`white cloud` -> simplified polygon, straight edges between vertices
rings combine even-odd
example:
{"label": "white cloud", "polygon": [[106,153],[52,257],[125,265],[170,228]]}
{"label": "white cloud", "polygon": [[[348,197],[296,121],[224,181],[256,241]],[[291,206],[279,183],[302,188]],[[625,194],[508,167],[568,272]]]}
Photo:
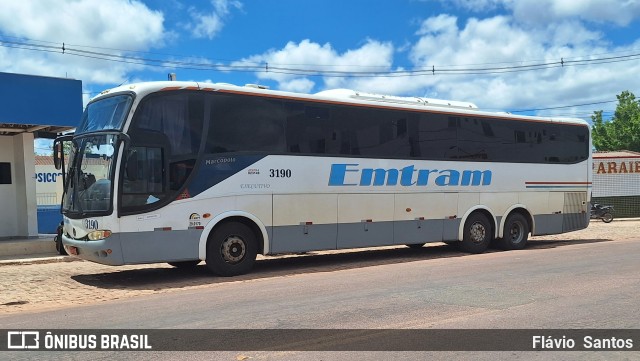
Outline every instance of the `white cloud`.
{"label": "white cloud", "polygon": [[194,37],[199,38],[207,37],[207,38],[211,39],[221,30],[223,26],[223,22],[221,18],[218,14],[214,13],[207,15],[196,13],[192,15],[196,23],[193,28],[192,33]]}
{"label": "white cloud", "polygon": [[279,86],[280,90],[293,92],[304,93],[308,93],[312,90],[316,83],[306,78],[297,78],[288,81],[286,80],[280,82]]}
{"label": "white cloud", "polygon": [[151,10],[139,1],[119,0],[102,1],[84,0],[69,1],[59,0],[31,0],[29,1],[4,1],[0,13],[0,30],[5,34],[33,39],[54,41],[59,42],[64,41],[71,44],[138,50],[143,50],[155,45],[161,44],[163,37],[163,14]]}
{"label": "white cloud", "polygon": [[[437,66],[482,64],[499,62],[516,61],[523,59],[538,59],[542,51],[541,44],[535,41],[530,33],[513,25],[508,17],[500,16],[481,20],[470,18],[462,29],[457,26],[454,17],[447,15],[441,15],[437,17],[427,19],[423,22],[420,33],[422,35],[410,52],[410,57],[413,63],[418,66]],[[442,20],[446,17],[446,22]]]}
{"label": "white cloud", "polygon": [[446,14],[442,14],[437,16],[429,18],[423,21],[420,28],[416,33],[418,35],[422,35],[435,34],[439,33],[444,34],[458,31],[457,30],[457,18],[454,16]]}
{"label": "white cloud", "polygon": [[451,4],[457,7],[480,13],[494,10],[498,8],[504,8],[512,11],[514,16],[518,21],[528,23],[552,23],[559,20],[569,18],[580,19],[599,23],[606,22],[612,23],[622,26],[626,26],[634,20],[640,18],[640,2],[635,0],[575,0],[571,1],[565,0],[441,0],[442,3]]}
{"label": "white cloud", "polygon": [[454,6],[476,12],[484,12],[493,10],[501,6],[505,3],[509,3],[512,1],[506,0],[440,0],[440,2],[447,4],[453,4]]}
{"label": "white cloud", "polygon": [[[361,47],[340,53],[328,43],[322,45],[306,39],[299,43],[289,42],[281,49],[272,49],[262,54],[252,56],[234,63],[235,66],[251,64],[270,64],[270,72],[260,72],[255,74],[261,79],[270,79],[279,83],[279,88],[285,90],[293,90],[293,89],[310,91],[312,82],[303,75],[296,75],[291,73],[305,74],[306,71],[323,71],[338,75],[342,72],[387,71],[391,69],[394,49],[392,44],[369,40]],[[325,77],[324,82],[329,87],[337,87],[346,80],[341,77]],[[302,82],[291,82],[297,79],[307,79]]]}
{"label": "white cloud", "polygon": [[628,25],[631,21],[640,17],[640,2],[636,1],[600,0],[564,1],[562,0],[522,0],[514,1],[511,5],[515,17],[524,21],[548,22],[564,18],[577,18],[595,22],[610,22],[622,26]]}
{"label": "white cloud", "polygon": [[[147,50],[154,47],[162,46],[166,34],[163,25],[164,18],[162,13],[151,10],[139,1],[131,0],[115,0],[98,2],[91,0],[66,1],[62,0],[34,0],[30,1],[4,1],[0,13],[0,34],[16,37],[16,42],[26,38],[36,40],[41,44],[61,47],[63,41],[67,48],[81,48],[86,51],[88,46],[93,46],[112,49],[125,49],[135,51]],[[89,58],[66,55],[54,52],[40,52],[4,47],[0,49],[0,67],[5,71],[50,76],[79,78],[86,82],[105,83],[118,83],[126,80],[128,72],[141,68],[141,66],[114,62],[106,65],[104,61]],[[122,54],[118,51],[109,50],[109,53]],[[96,52],[101,49],[89,49]]]}
{"label": "white cloud", "polygon": [[[428,67],[432,65],[449,68],[460,68],[512,66],[590,57],[594,54],[632,50],[634,46],[611,49],[601,33],[587,29],[583,24],[575,20],[558,22],[537,28],[523,25],[508,16],[499,16],[483,19],[471,18],[459,26],[448,16],[441,15],[424,21],[419,32],[421,36],[410,53],[411,60],[417,66]],[[640,70],[640,65],[635,62],[629,62],[622,65],[590,65],[488,75],[446,75],[416,78],[416,82],[423,83],[427,93],[432,92],[451,99],[471,101],[488,108],[514,108],[529,107],[533,104],[565,104],[572,99],[589,99],[602,100],[604,94],[614,95],[625,89],[637,88],[640,84],[631,74]]]}
{"label": "white cloud", "polygon": [[[634,75],[640,73],[640,64],[633,62],[558,67],[521,72],[453,75],[438,74],[437,69],[449,69],[503,67],[590,58],[598,54],[628,54],[640,46],[640,42],[626,46],[612,47],[602,33],[589,29],[585,23],[572,19],[538,27],[520,23],[508,15],[488,17],[483,19],[469,18],[464,22],[452,15],[443,14],[423,20],[416,31],[416,39],[406,55],[412,66],[406,69],[430,69],[435,64],[436,74],[406,77],[320,77],[310,91],[337,88],[347,88],[369,92],[409,96],[418,96],[474,102],[482,108],[507,110],[612,99],[623,90],[640,88],[640,78]],[[364,45],[339,53],[329,44],[322,45],[307,39],[299,43],[290,42],[286,46],[244,59],[243,62],[269,63],[270,68],[282,66],[293,68],[350,71],[373,69],[381,71],[397,71],[402,69],[394,65],[394,58],[405,55],[396,52],[393,44],[369,39]],[[304,91],[311,86],[308,76],[259,72],[255,74],[259,79],[276,81],[280,89]],[[578,109],[562,109],[563,115]]]}
{"label": "white cloud", "polygon": [[243,5],[240,1],[232,0],[212,0],[211,3],[213,7],[212,12],[206,13],[196,11],[195,8],[191,8],[190,11],[192,17],[193,23],[186,26],[187,30],[191,30],[193,36],[197,38],[205,38],[212,39],[221,31],[225,24],[225,21],[230,14],[232,9],[242,10]]}

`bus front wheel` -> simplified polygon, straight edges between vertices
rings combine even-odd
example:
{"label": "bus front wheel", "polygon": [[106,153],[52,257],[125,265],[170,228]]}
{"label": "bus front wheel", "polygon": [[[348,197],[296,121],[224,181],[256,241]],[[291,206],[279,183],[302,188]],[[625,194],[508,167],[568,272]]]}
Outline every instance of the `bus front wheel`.
{"label": "bus front wheel", "polygon": [[217,226],[210,235],[207,244],[206,264],[211,271],[218,275],[226,277],[244,274],[250,271],[255,261],[257,254],[257,242],[256,237],[250,227],[242,223],[236,222],[228,222]]}
{"label": "bus front wheel", "polygon": [[487,249],[492,239],[492,230],[490,220],[483,214],[478,212],[470,215],[465,222],[463,233],[463,240],[457,244],[462,251],[470,253],[482,253]]}

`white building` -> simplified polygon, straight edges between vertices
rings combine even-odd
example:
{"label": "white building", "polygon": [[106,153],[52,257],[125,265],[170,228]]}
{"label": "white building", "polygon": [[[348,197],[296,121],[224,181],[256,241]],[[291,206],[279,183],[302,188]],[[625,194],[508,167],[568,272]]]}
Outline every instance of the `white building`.
{"label": "white building", "polygon": [[593,154],[593,185],[592,202],[607,205],[614,205],[614,217],[640,217],[640,153],[629,151],[616,151],[614,152],[597,152]]}

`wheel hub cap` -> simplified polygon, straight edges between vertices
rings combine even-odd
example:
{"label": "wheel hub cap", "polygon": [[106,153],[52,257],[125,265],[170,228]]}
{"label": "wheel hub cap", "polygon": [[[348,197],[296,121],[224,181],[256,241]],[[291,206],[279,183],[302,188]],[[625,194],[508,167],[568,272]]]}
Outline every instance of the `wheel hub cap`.
{"label": "wheel hub cap", "polygon": [[522,235],[522,225],[517,222],[512,225],[510,232],[511,240],[513,243],[517,243],[521,241]]}
{"label": "wheel hub cap", "polygon": [[480,243],[484,241],[486,234],[486,230],[484,226],[480,223],[476,221],[471,227],[470,231],[471,241],[475,243]]}
{"label": "wheel hub cap", "polygon": [[242,260],[246,252],[245,242],[240,238],[236,236],[230,236],[222,243],[221,252],[224,260],[229,263],[237,263]]}

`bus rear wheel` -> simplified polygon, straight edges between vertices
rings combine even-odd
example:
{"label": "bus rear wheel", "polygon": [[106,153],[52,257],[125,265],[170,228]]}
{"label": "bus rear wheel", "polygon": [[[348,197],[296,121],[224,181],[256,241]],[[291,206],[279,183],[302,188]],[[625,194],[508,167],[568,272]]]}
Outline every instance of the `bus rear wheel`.
{"label": "bus rear wheel", "polygon": [[206,263],[209,269],[215,274],[226,277],[244,274],[250,271],[255,261],[257,254],[257,242],[256,237],[250,227],[242,223],[236,222],[228,222],[217,226],[210,235],[207,244]]}
{"label": "bus rear wheel", "polygon": [[478,212],[470,215],[465,222],[463,233],[463,240],[457,244],[459,249],[465,252],[472,253],[482,253],[487,249],[492,239],[492,230],[490,220],[483,214]]}
{"label": "bus rear wheel", "polygon": [[517,212],[508,217],[505,223],[504,234],[503,238],[499,240],[498,244],[501,249],[506,250],[520,250],[525,247],[528,239],[529,229],[528,223],[525,217]]}

